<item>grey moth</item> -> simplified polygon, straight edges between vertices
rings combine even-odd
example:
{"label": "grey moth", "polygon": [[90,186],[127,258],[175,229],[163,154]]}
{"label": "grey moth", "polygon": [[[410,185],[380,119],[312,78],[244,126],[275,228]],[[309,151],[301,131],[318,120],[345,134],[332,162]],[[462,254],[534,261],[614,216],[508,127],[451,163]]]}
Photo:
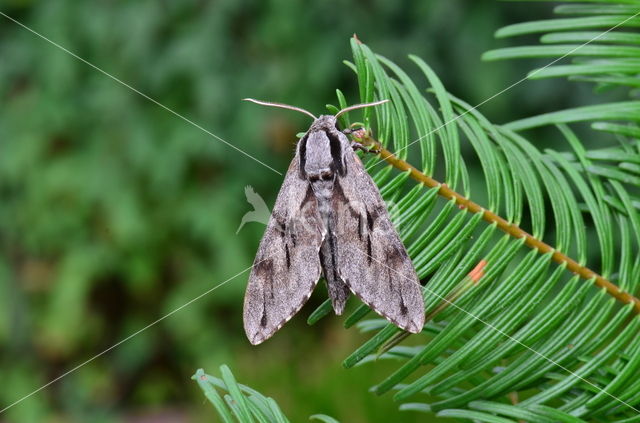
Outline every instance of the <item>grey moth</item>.
{"label": "grey moth", "polygon": [[286,174],[257,253],[250,275],[245,295],[243,316],[246,335],[252,344],[260,344],[274,334],[306,303],[322,274],[326,281],[333,309],[339,316],[343,311],[348,298],[352,292],[373,310],[400,328],[413,333],[421,332],[424,322],[424,305],[421,286],[411,261],[390,219],[383,200],[376,186],[353,149],[360,145],[351,142],[337,126],[337,118],[341,114],[358,108],[377,105],[386,101],[357,105],[344,109],[334,116],[324,115],[317,117],[303,109],[282,104],[245,99],[259,104],[296,110],[311,116],[314,120],[310,128],[298,142],[295,154]]}

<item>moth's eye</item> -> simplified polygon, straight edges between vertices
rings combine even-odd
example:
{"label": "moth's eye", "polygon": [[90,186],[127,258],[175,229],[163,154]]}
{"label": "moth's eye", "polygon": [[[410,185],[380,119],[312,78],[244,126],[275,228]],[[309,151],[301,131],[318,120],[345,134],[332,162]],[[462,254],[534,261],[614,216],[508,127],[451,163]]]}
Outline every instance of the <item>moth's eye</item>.
{"label": "moth's eye", "polygon": [[320,176],[316,174],[312,175],[308,175],[310,176],[308,178],[310,182],[314,182],[319,180],[320,178]]}

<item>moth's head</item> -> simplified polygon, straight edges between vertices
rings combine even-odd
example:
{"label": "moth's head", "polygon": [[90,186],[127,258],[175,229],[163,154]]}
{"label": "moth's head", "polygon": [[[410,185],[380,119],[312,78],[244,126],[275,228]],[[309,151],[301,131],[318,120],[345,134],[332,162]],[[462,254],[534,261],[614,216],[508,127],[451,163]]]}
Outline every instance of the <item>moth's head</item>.
{"label": "moth's head", "polygon": [[322,115],[315,119],[311,126],[309,130],[312,131],[321,130],[326,131],[337,130],[337,120],[336,116],[330,115]]}
{"label": "moth's head", "polygon": [[285,104],[257,100],[250,98],[245,98],[243,100],[266,106],[283,108],[300,112],[312,117],[314,121],[310,129],[330,130],[331,129],[337,128],[336,123],[339,116],[350,111],[362,108],[379,105],[389,101],[387,99],[369,103],[358,104],[344,108],[335,115],[322,115],[318,117],[307,111],[301,108]]}

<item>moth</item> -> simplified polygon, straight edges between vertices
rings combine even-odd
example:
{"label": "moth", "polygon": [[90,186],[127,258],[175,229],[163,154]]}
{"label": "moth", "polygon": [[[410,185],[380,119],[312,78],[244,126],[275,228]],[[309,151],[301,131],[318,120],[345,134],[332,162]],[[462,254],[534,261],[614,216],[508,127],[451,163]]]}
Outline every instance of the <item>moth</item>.
{"label": "moth", "polygon": [[419,333],[424,325],[424,303],[421,286],[411,261],[391,221],[378,189],[353,150],[363,146],[350,140],[337,126],[337,118],[347,111],[381,104],[387,100],[347,107],[334,116],[324,115],[316,117],[306,110],[284,104],[245,99],[258,104],[295,110],[311,116],[314,120],[310,128],[298,142],[295,155],[288,169],[261,242],[250,275],[245,295],[243,316],[245,332],[250,342],[255,345],[262,343],[283,326],[307,301],[322,275],[325,279],[333,309],[337,315],[341,315],[352,292],[376,312],[397,326],[409,332]]}

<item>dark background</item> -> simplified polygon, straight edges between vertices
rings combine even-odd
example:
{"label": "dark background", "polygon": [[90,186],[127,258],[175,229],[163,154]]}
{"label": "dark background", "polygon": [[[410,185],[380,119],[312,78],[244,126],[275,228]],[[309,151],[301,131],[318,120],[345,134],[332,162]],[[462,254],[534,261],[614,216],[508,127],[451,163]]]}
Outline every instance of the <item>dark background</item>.
{"label": "dark background", "polygon": [[[236,235],[242,215],[253,208],[245,200],[244,187],[250,184],[271,206],[283,178],[7,19],[0,16],[0,381],[0,409],[251,265],[264,226],[250,222]],[[326,103],[336,103],[335,88],[343,90],[352,104],[358,102],[356,78],[341,61],[351,59],[349,39],[354,32],[375,51],[403,66],[424,87],[426,83],[406,56],[415,53],[433,67],[451,92],[474,105],[523,77],[536,62],[481,63],[481,52],[516,42],[493,39],[493,31],[506,24],[552,16],[552,4],[481,1],[249,1],[23,1],[3,1],[0,10],[283,173],[292,155],[296,133],[306,130],[308,117],[290,112],[264,109],[239,100],[246,96],[289,103],[321,114]],[[312,328],[304,323],[310,311],[326,297],[321,289],[294,320],[263,346],[250,347],[242,329],[241,308],[246,273],[0,415],[0,422],[217,421],[212,409],[190,377],[198,367],[215,374],[219,365],[227,362],[239,380],[275,398],[293,421],[304,421],[313,413],[326,413],[346,422],[428,421],[429,416],[399,412],[390,395],[378,398],[366,391],[389,371],[385,362],[345,371],[339,362],[366,337],[342,327],[342,318],[328,317]],[[493,121],[499,123],[584,102],[582,89],[553,81],[525,82],[480,108]]]}

